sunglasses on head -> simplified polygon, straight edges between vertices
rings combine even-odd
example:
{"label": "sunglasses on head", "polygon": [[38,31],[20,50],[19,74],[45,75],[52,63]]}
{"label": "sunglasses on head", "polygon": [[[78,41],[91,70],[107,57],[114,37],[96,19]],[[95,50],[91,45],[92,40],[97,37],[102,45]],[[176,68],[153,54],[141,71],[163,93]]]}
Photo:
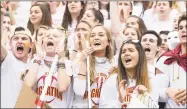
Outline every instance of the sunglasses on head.
{"label": "sunglasses on head", "polygon": [[43,28],[47,30],[51,29],[52,28],[44,25],[43,25],[39,27],[42,28]]}
{"label": "sunglasses on head", "polygon": [[125,43],[130,42],[139,43],[139,40],[135,40],[129,39],[122,42]]}

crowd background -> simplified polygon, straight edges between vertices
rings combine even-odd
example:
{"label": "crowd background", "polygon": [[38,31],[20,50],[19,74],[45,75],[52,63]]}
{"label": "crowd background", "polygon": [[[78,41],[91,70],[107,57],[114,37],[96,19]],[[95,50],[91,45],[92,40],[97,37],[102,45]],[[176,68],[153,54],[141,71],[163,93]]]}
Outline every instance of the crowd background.
{"label": "crowd background", "polygon": [[[90,89],[91,97],[92,107],[127,107],[130,101],[129,94],[123,93],[131,93],[131,89],[136,90],[140,93],[147,91],[150,93],[152,100],[158,103],[160,107],[184,108],[186,105],[186,66],[185,68],[187,58],[185,49],[186,45],[186,15],[187,1],[132,1],[128,0],[112,1],[107,0],[93,1],[64,1],[56,0],[44,1],[40,0],[36,1],[1,1],[1,78],[2,84],[1,99],[2,107],[14,107],[22,85],[22,80],[40,96],[42,88],[45,84],[39,80],[49,71],[56,53],[59,57],[56,72],[54,76],[57,82],[51,83],[50,90],[47,95],[46,100],[50,106],[55,108],[64,107],[71,107],[88,108],[88,92]],[[171,57],[175,54],[179,54],[175,61],[166,64],[167,57]],[[87,82],[87,75],[89,71],[90,85]],[[26,75],[20,81],[20,75]],[[89,55],[89,67],[87,61]],[[15,90],[15,92],[10,91]]]}

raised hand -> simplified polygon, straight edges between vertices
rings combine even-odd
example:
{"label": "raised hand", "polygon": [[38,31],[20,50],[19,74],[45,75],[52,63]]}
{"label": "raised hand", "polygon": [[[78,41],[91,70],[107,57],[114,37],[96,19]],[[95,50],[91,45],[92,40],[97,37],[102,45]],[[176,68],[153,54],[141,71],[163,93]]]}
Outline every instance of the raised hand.
{"label": "raised hand", "polygon": [[175,98],[175,94],[180,90],[178,89],[169,87],[166,91],[166,93],[168,96],[169,97],[174,101],[176,101]]}
{"label": "raised hand", "polygon": [[89,47],[85,49],[84,49],[82,53],[81,54],[80,58],[82,59],[80,60],[84,60],[88,57],[87,56],[91,55],[94,51],[93,47]]}
{"label": "raised hand", "polygon": [[140,94],[144,93],[145,92],[149,90],[143,85],[139,85],[137,86],[136,86],[135,90]]}
{"label": "raised hand", "polygon": [[180,104],[185,105],[187,103],[186,96],[186,89],[182,89],[178,90],[178,92],[174,94],[174,98],[176,103],[179,105]]}
{"label": "raised hand", "polygon": [[126,86],[125,88],[126,80],[122,80],[119,84],[118,86],[120,87],[118,87],[119,93],[119,98],[118,98],[120,102],[123,102],[125,99],[125,97],[127,94],[126,88],[127,90]]}

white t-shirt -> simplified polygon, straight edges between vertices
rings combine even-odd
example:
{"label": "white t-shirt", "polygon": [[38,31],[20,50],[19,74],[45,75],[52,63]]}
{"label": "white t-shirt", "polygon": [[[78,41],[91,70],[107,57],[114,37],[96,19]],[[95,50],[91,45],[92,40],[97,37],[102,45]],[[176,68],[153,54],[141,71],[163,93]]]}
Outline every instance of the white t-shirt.
{"label": "white t-shirt", "polygon": [[132,12],[132,15],[135,15],[142,18],[143,16],[143,3],[141,2],[136,2],[138,3],[134,4]]}
{"label": "white t-shirt", "polygon": [[[91,102],[92,107],[98,107],[99,105],[99,101],[101,89],[103,85],[103,84],[108,77],[109,73],[108,74],[109,69],[113,66],[112,65],[107,58],[101,58],[95,57],[96,60],[95,65],[95,70],[97,74],[96,75],[95,82],[91,85],[90,90],[91,88],[91,100],[92,104]],[[74,82],[73,87],[75,95],[74,98],[75,96],[73,103],[73,107],[86,108],[88,108],[88,98],[87,100],[88,95],[86,89],[87,91],[87,87],[86,80],[81,80],[77,78],[76,79],[76,75],[74,78]]]}
{"label": "white t-shirt", "polygon": [[170,58],[166,56],[162,56],[158,61],[155,66],[155,67],[159,69],[163,74],[159,74],[158,73],[157,78],[159,78],[159,86],[160,90],[159,94],[160,96],[159,101],[164,102],[166,102],[166,108],[184,108],[186,107],[186,103],[183,107],[182,105],[178,106],[172,99],[168,98],[168,96],[166,94],[166,89],[170,87],[180,89],[186,89],[186,72],[183,68],[178,65],[176,61],[169,65],[164,64],[164,61],[168,58]]}
{"label": "white t-shirt", "polygon": [[8,51],[8,53],[6,57],[1,66],[1,108],[14,108],[15,105],[21,89],[22,87],[22,80],[20,80],[21,74],[21,72],[24,72],[26,68],[26,63],[24,63],[16,58],[12,53],[11,51]]}
{"label": "white t-shirt", "polygon": [[[67,108],[67,96],[66,92],[63,93],[59,92],[57,85],[58,84],[57,82],[57,78],[58,72],[57,72],[53,74],[51,82],[51,86],[49,87],[48,87],[46,95],[44,99],[44,101],[46,101],[50,107],[55,108]],[[37,88],[36,87],[35,91],[38,95],[42,95],[41,94],[44,87],[46,77],[49,72],[50,68],[46,66],[45,62],[44,64],[44,58],[43,60],[42,58],[41,63],[38,70],[37,77],[37,84],[36,82]]]}
{"label": "white t-shirt", "polygon": [[64,12],[65,8],[65,5],[64,7],[60,6],[57,8],[56,9],[56,13],[51,15],[52,19],[52,26],[55,27],[61,26],[63,19]]}
{"label": "white t-shirt", "polygon": [[[118,96],[118,87],[117,78],[117,74],[114,74],[112,75],[108,78],[104,84],[102,89],[101,91],[101,95],[99,105],[100,108],[119,108],[128,106],[130,102],[131,98],[132,97],[130,97],[133,92],[134,89],[136,84],[136,80],[134,79],[130,80],[128,85],[127,87],[129,91],[129,95],[126,95],[125,101],[124,103],[120,103],[119,99],[118,98],[119,94]],[[151,90],[151,94],[150,92],[152,100],[156,102],[158,101],[158,99],[159,95],[158,97],[157,83],[156,78],[153,77],[149,78],[152,89]]]}
{"label": "white t-shirt", "polygon": [[177,13],[175,9],[174,11],[174,9],[170,11],[169,18],[169,20],[165,21],[159,21],[158,16],[158,14],[154,13],[152,7],[151,9],[147,9],[144,14],[143,19],[144,22],[148,30],[153,30],[157,32],[158,33],[161,31],[167,30],[168,31],[172,31],[173,29],[173,25],[174,17],[175,17]]}

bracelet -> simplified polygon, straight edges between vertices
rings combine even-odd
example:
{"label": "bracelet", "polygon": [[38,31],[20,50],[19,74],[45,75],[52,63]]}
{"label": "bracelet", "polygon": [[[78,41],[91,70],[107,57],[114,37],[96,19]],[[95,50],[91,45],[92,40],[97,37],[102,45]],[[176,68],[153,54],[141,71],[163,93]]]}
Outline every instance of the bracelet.
{"label": "bracelet", "polygon": [[21,76],[21,79],[23,82],[25,77],[29,71],[27,68],[25,71]]}
{"label": "bracelet", "polygon": [[84,74],[79,74],[81,73],[77,74],[81,76],[87,76]]}
{"label": "bracelet", "polygon": [[77,50],[72,50],[75,52],[77,52]]}
{"label": "bracelet", "polygon": [[36,60],[36,58],[33,62],[33,63],[37,63],[39,66],[41,64],[41,60]]}
{"label": "bracelet", "polygon": [[65,63],[61,62],[60,61],[57,65],[57,68],[65,69]]}

